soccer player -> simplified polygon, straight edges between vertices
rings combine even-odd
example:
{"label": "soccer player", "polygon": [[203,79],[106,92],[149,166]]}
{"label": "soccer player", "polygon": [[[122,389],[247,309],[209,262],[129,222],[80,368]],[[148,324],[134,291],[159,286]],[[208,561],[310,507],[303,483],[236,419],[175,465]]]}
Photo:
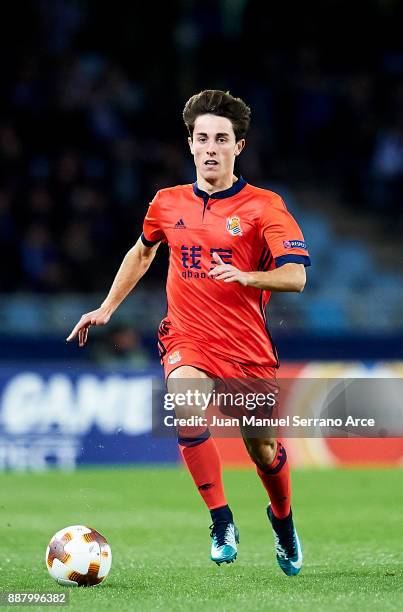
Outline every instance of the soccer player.
{"label": "soccer player", "polygon": [[[243,149],[250,120],[250,108],[240,99],[220,90],[206,90],[189,98],[182,115],[189,133],[189,147],[194,159],[197,181],[193,184],[176,186],[158,191],[150,205],[145,218],[142,235],[125,256],[105,300],[99,308],[82,316],[68,337],[67,342],[78,336],[79,346],[85,346],[90,326],[105,325],[119,305],[147,271],[161,242],[169,243],[170,261],[167,283],[168,311],[159,328],[158,342],[169,393],[174,391],[187,379],[207,384],[216,379],[274,379],[279,364],[277,354],[266,327],[265,308],[272,291],[302,292],[306,281],[305,268],[310,261],[302,233],[281,197],[273,192],[250,185],[241,177],[234,176],[234,162]],[[245,445],[270,500],[267,515],[273,530],[278,564],[287,575],[297,575],[302,565],[301,547],[293,522],[291,507],[290,469],[285,448],[275,437],[254,437],[241,427]],[[215,442],[207,429],[198,436],[184,436],[179,429],[178,443],[184,461],[211,515],[211,559],[218,564],[232,562],[237,556],[238,532],[224,492],[220,457]]]}

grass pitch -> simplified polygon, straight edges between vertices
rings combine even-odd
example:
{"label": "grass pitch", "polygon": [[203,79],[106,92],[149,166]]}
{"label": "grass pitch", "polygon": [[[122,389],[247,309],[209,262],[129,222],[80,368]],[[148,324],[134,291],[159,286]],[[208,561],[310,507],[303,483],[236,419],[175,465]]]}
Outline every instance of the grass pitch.
{"label": "grass pitch", "polygon": [[[183,469],[120,468],[116,469],[84,469],[76,473],[0,474],[0,591],[64,591],[49,577],[44,561],[45,549],[50,538],[57,530],[72,524],[90,524],[108,538],[113,554],[112,570],[107,580],[98,587],[69,589],[70,605],[66,609],[89,611],[100,609],[126,611],[222,611],[357,610],[403,610],[403,470],[295,470],[293,474],[293,509],[305,556],[304,568],[299,576],[287,579],[276,565],[271,531],[265,514],[266,494],[253,470],[225,471],[226,492],[241,535],[238,560],[234,564],[218,567],[209,560],[209,516],[189,476]],[[42,605],[34,609],[50,610]]]}

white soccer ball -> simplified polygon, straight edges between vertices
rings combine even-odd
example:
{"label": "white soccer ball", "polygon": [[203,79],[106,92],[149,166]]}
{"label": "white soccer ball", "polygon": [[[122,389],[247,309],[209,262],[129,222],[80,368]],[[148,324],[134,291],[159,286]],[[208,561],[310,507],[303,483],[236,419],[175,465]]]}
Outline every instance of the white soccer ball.
{"label": "white soccer ball", "polygon": [[79,525],[75,525],[60,530],[51,539],[47,548],[45,560],[49,573],[59,584],[67,586],[93,586],[102,582],[107,576],[110,570],[112,561],[112,553],[105,537],[90,527]]}

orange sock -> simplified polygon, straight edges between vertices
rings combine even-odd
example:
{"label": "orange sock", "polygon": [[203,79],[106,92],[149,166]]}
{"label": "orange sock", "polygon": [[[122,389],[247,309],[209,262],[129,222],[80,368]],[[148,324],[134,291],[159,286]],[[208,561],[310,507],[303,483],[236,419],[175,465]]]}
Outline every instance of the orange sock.
{"label": "orange sock", "polygon": [[207,506],[210,510],[227,505],[223,487],[221,463],[221,459],[214,441],[211,437],[209,437],[199,444],[192,446],[185,446],[179,443],[179,448],[183,459],[197,487]]}
{"label": "orange sock", "polygon": [[257,466],[257,472],[269,496],[271,503],[273,513],[276,518],[285,518],[289,515],[291,507],[291,487],[290,470],[285,449],[283,445],[278,440],[275,459],[269,467],[263,470]]}

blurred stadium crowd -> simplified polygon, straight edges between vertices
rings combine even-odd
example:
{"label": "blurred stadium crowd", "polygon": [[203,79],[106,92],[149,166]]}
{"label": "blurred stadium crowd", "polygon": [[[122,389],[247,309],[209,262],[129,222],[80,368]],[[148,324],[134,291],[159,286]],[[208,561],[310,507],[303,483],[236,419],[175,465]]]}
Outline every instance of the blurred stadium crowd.
{"label": "blurred stadium crowd", "polygon": [[[143,3],[140,13],[137,3],[66,0],[18,0],[4,4],[0,28],[2,67],[0,107],[0,280],[4,292],[32,292],[45,294],[105,292],[124,253],[138,237],[146,207],[158,188],[194,180],[193,162],[188,152],[181,112],[187,97],[204,88],[222,88],[244,98],[253,109],[253,125],[239,170],[250,182],[282,192],[303,228],[313,256],[310,294],[299,303],[293,315],[296,324],[347,329],[360,324],[402,329],[401,269],[392,256],[379,263],[373,251],[373,235],[387,245],[398,245],[402,235],[403,185],[403,88],[402,3],[394,0],[279,2],[263,2],[256,0],[175,0],[165,3]],[[160,257],[143,282],[145,287],[163,280],[166,268]],[[341,217],[352,232],[348,237],[337,234]]]}

